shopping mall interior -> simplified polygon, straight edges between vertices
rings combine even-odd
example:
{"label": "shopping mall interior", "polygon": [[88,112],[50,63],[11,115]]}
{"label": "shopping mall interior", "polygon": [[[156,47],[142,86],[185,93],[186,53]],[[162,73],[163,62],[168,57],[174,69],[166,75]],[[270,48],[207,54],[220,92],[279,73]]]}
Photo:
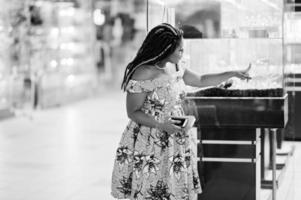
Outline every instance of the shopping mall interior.
{"label": "shopping mall interior", "polygon": [[[197,158],[197,167],[203,191],[195,200],[297,200],[301,199],[301,119],[301,72],[301,0],[8,0],[0,0],[0,194],[0,200],[113,200],[111,193],[111,177],[118,143],[129,120],[126,109],[126,93],[120,89],[126,66],[134,57],[149,30],[164,21],[183,30],[184,52],[181,65],[201,75],[241,69],[251,65],[250,75],[252,79],[248,81],[233,78],[229,81],[203,88],[185,87],[182,105],[187,115],[192,115],[197,119],[189,133],[192,140],[192,147]],[[147,197],[134,199],[165,200],[174,200],[172,196],[166,198],[158,196],[157,198]]]}

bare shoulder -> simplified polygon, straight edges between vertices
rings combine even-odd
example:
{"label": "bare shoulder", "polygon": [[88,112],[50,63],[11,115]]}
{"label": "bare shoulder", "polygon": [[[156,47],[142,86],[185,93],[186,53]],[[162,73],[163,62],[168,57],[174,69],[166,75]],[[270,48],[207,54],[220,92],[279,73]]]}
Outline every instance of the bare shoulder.
{"label": "bare shoulder", "polygon": [[154,66],[150,65],[143,65],[139,67],[137,68],[139,69],[136,69],[132,77],[132,79],[139,80],[147,80],[156,78],[159,74],[158,70],[156,70],[156,68]]}

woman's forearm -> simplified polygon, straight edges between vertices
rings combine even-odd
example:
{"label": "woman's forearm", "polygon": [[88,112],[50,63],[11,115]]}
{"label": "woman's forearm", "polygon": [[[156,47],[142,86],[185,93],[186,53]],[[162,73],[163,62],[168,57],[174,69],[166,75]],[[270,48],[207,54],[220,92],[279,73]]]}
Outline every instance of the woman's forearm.
{"label": "woman's forearm", "polygon": [[200,76],[199,74],[192,71],[188,69],[186,69],[184,74],[183,79],[186,85],[192,86],[195,87],[200,87],[215,86],[229,79],[230,78],[234,77],[238,78],[242,80],[247,80],[251,79],[251,78],[248,73],[249,72],[251,68],[251,64],[249,64],[248,68],[244,70],[239,70],[229,71],[221,73],[213,74],[207,74]]}
{"label": "woman's forearm", "polygon": [[201,87],[214,86],[220,84],[222,82],[227,80],[235,75],[235,72],[233,71],[229,71],[225,72],[216,74],[207,74],[200,77],[200,85]]}
{"label": "woman's forearm", "polygon": [[155,128],[160,128],[162,124],[158,121],[153,118],[155,117],[146,114],[140,110],[138,110],[130,114],[128,114],[128,116],[129,118],[137,123],[148,127]]}

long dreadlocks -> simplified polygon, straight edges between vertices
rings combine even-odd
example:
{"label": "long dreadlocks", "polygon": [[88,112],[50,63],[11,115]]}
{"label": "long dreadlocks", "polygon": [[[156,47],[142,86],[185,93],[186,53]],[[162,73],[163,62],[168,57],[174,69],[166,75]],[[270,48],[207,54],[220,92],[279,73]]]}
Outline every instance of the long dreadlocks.
{"label": "long dreadlocks", "polygon": [[136,69],[142,65],[153,65],[161,61],[166,58],[173,53],[180,43],[183,33],[181,30],[174,27],[166,23],[162,23],[151,30],[147,35],[136,55],[134,59],[128,64],[125,70],[121,87],[124,91],[128,82]]}

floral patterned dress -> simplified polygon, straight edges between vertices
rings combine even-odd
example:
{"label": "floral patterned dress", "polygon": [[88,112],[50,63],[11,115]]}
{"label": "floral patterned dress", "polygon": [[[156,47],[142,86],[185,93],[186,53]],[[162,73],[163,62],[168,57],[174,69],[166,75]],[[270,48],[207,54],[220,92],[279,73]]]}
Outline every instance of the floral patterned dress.
{"label": "floral patterned dress", "polygon": [[[112,175],[112,196],[118,199],[145,200],[193,200],[201,190],[199,179],[195,163],[195,156],[192,152],[189,140],[189,135],[186,131],[177,132],[170,134],[161,131],[155,128],[152,128],[138,124],[134,121],[130,121],[123,134],[118,148]],[[162,122],[167,116],[180,116],[184,114],[181,104],[184,95],[183,90],[184,83],[182,78],[184,70],[182,69],[173,74],[161,76],[155,79],[142,81],[130,80],[127,86],[127,92],[134,93],[146,92],[148,93],[142,109],[145,113],[154,116],[155,119]]]}

